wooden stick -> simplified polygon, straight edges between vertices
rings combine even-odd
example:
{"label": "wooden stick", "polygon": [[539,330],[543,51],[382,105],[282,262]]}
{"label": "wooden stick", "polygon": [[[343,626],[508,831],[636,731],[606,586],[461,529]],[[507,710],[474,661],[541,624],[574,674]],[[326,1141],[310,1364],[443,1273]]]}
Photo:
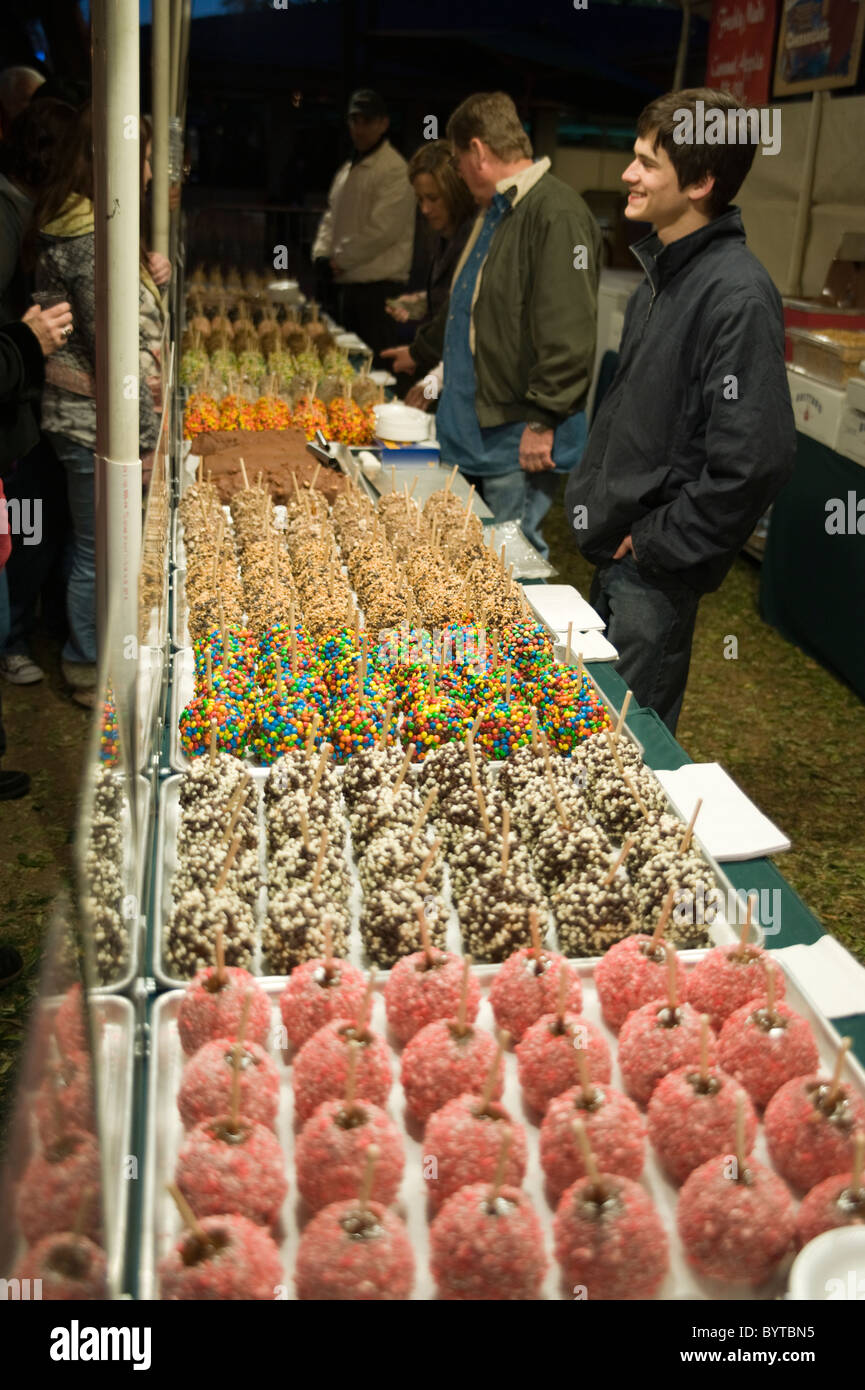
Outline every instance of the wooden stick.
{"label": "wooden stick", "polygon": [[418,904],[417,911],[422,948],[427,962],[427,966],[431,967],[434,962],[433,953],[430,940],[428,924],[426,918],[423,904]]}
{"label": "wooden stick", "polygon": [[546,775],[560,823],[566,831],[570,831],[571,827],[565,810],[559,794],[552,768],[547,737],[544,731],[541,736]]}
{"label": "wooden stick", "polygon": [[506,671],[505,682],[505,702],[509,705],[511,698],[511,688],[512,684],[511,671],[511,661],[509,657],[506,662],[505,671]]}
{"label": "wooden stick", "polygon": [[242,474],[245,490],[249,490],[250,485],[244,459],[240,456],[239,463]]}
{"label": "wooden stick", "polygon": [[846,1056],[852,1045],[852,1037],[845,1037],[841,1041],[834,1068],[828,1096],[828,1100],[834,1104],[842,1087],[841,1076]]}
{"label": "wooden stick", "polygon": [[623,778],[625,777],[625,770],[617,749],[615,739],[611,731],[608,729],[604,731],[605,738],[619,775]]}
{"label": "wooden stick", "polygon": [[504,879],[507,874],[509,855],[510,811],[508,803],[504,802],[502,808],[502,840],[501,863],[501,874]]}
{"label": "wooden stick", "polygon": [[436,838],[422,864],[418,874],[415,880],[415,886],[420,887],[423,883],[430,868],[441,847],[442,842],[440,838]]}
{"label": "wooden stick", "polygon": [[703,1014],[700,1018],[700,1039],[699,1043],[700,1053],[699,1075],[704,1085],[708,1084],[710,1078],[709,1069],[709,1038],[710,1020],[709,1015]]}
{"label": "wooden stick", "polygon": [[564,1031],[568,989],[570,984],[570,978],[567,970],[563,966],[560,970],[557,986],[557,1001],[556,1008],[557,1024],[559,1032]]}
{"label": "wooden stick", "polygon": [[238,1131],[240,1100],[240,1092],[241,1072],[240,1061],[243,1054],[243,1045],[235,1041],[232,1047],[232,1079],[229,1118],[229,1132],[236,1135]]}
{"label": "wooden stick", "polygon": [[480,1104],[475,1112],[476,1115],[481,1116],[488,1113],[500,1071],[503,1054],[511,1040],[511,1034],[505,1030],[498,1032],[496,1053],[487,1073],[481,1094]]}
{"label": "wooden stick", "polygon": [[627,692],[621,708],[615,730],[615,735],[616,741],[620,737],[625,721],[628,709],[632,699],[632,692],[629,688]]}
{"label": "wooden stick", "polygon": [[332,750],[330,744],[325,743],[321,747],[319,760],[310,789],[309,796],[310,803],[314,799],[323,776],[326,765]]}
{"label": "wooden stick", "polygon": [[628,854],[636,841],[634,837],[630,837],[625,842],[616,860],[602,881],[602,887],[608,887],[612,882],[619,870]]}
{"label": "wooden stick", "polygon": [[433,786],[427,795],[421,808],[418,812],[413,823],[410,836],[410,839],[414,839],[424,825],[431,807],[438,795],[438,786]]}
{"label": "wooden stick", "polygon": [[328,915],[323,918],[322,924],[325,940],[325,974],[326,978],[330,979],[334,973],[333,950],[333,926],[331,917]]}
{"label": "wooden stick", "polygon": [[746,913],[744,922],[741,929],[736,954],[743,955],[747,949],[750,930],[753,902],[752,896],[748,895],[746,905]]}
{"label": "wooden stick", "polygon": [[373,1144],[367,1147],[364,1170],[359,1197],[359,1209],[361,1213],[365,1211],[369,1202],[374,1180],[376,1165],[379,1157],[380,1151],[377,1145]]}
{"label": "wooden stick", "polygon": [[318,891],[326,851],[329,837],[329,830],[326,825],[322,831],[321,838],[316,865],[313,877],[311,888],[313,894]]}
{"label": "wooden stick", "polygon": [[305,810],[301,809],[299,817],[303,842],[305,849],[311,853],[312,847],[309,829],[309,823]]}
{"label": "wooden stick", "polygon": [[215,892],[220,893],[224,887],[240,845],[240,837],[236,834],[227,853],[215,886]]}
{"label": "wooden stick", "polygon": [[452,469],[444,488],[444,494],[449,494],[452,485],[455,479],[458,469],[458,465],[455,464]]}
{"label": "wooden stick", "polygon": [[698,798],[695,807],[680,845],[680,852],[685,853],[689,848],[693,834],[696,821],[702,806],[703,802],[702,798]]}
{"label": "wooden stick", "polygon": [[587,1103],[591,1103],[596,1094],[597,1090],[591,1080],[588,1054],[585,1049],[575,1049],[581,1088],[584,1097]]}
{"label": "wooden stick", "polygon": [[468,1031],[468,1026],[466,1020],[469,975],[472,957],[468,955],[464,957],[460,997],[456,1025],[457,1032],[462,1038]]}
{"label": "wooden stick", "polygon": [[771,962],[767,954],[762,954],[761,961],[766,976],[767,1008],[770,1021],[773,1019],[775,1011],[776,993],[776,981],[775,972]]}
{"label": "wooden stick", "polygon": [[532,947],[536,962],[540,963],[543,955],[542,944],[539,926],[539,913],[533,905],[529,910],[529,919]]}
{"label": "wooden stick", "polygon": [[496,1202],[504,1182],[509,1152],[512,1143],[513,1135],[510,1128],[506,1128],[503,1132],[493,1181],[487,1203],[491,1205]]}
{"label": "wooden stick", "polygon": [[859,1130],[853,1135],[854,1154],[851,1179],[851,1190],[857,1194],[863,1190],[863,1167],[865,1167],[865,1132]]}
{"label": "wooden stick", "polygon": [[208,697],[212,697],[213,691],[212,666],[212,660],[211,647],[208,646],[206,652],[206,686]]}
{"label": "wooden stick", "polygon": [[365,990],[358,1013],[357,1025],[359,1034],[366,1032],[371,1011],[371,1005],[373,990],[377,972],[376,968],[372,967],[369,972]]}
{"label": "wooden stick", "polygon": [[377,746],[379,750],[384,750],[386,746],[388,732],[390,724],[393,706],[393,700],[388,700],[385,706],[381,730],[377,742]]}
{"label": "wooden stick", "polygon": [[663,933],[672,911],[676,890],[676,886],[672,885],[668,891],[652,936],[650,948],[653,953],[659,947],[663,938]]}
{"label": "wooden stick", "polygon": [[488,814],[485,800],[479,779],[477,778],[476,771],[473,765],[473,770],[475,774],[473,780],[473,786],[477,800],[483,826],[486,835],[490,836],[492,833],[492,828]]}
{"label": "wooden stick", "polygon": [[601,1182],[601,1175],[593,1154],[584,1122],[577,1118],[572,1122],[572,1128],[580,1148],[586,1172],[592,1184],[600,1193],[603,1189]]}
{"label": "wooden stick", "polygon": [[218,725],[216,720],[212,719],[210,725],[209,748],[209,762],[211,769],[215,764],[217,752]]}
{"label": "wooden stick", "polygon": [[305,744],[305,753],[309,758],[314,751],[315,741],[320,720],[320,713],[316,710],[313,714]]}
{"label": "wooden stick", "polygon": [[677,970],[677,954],[674,948],[668,943],[666,947],[667,981],[667,990],[668,1004],[671,1011],[675,1012],[678,1005]]}
{"label": "wooden stick", "polygon": [[209,1247],[211,1243],[208,1234],[201,1225],[176,1183],[166,1184],[167,1189],[174,1201],[185,1226],[190,1230],[205,1247]]}
{"label": "wooden stick", "polygon": [[361,1045],[355,1038],[349,1041],[349,1054],[344,1095],[344,1108],[343,1113],[347,1116],[351,1116],[355,1110],[355,1102],[358,1062]]}
{"label": "wooden stick", "polygon": [[411,762],[414,756],[416,745],[412,742],[408,747],[404,756],[397,779],[393,787],[393,797],[396,798],[399,794],[407,774]]}
{"label": "wooden stick", "polygon": [[627,773],[623,773],[622,776],[626,787],[634,799],[643,817],[647,820],[649,817],[648,809],[639,794],[635,785]]}
{"label": "wooden stick", "polygon": [[220,989],[224,987],[227,981],[225,962],[223,929],[220,925],[217,929],[216,940],[216,945],[217,979]]}

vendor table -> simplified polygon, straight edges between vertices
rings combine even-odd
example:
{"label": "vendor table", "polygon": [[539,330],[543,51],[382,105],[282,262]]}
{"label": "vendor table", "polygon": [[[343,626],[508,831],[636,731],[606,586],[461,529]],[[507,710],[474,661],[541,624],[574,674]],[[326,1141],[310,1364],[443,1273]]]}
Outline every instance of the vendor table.
{"label": "vendor table", "polygon": [[[766,943],[771,949],[814,944],[826,934],[822,926],[769,859],[725,862],[724,869],[734,887],[741,892],[772,890],[781,892],[780,932]],[[153,976],[153,905],[152,892],[147,914],[148,932],[145,972],[129,990],[137,1004],[139,1021],[137,1079],[133,1120],[133,1148],[143,1162],[149,1080],[150,1021],[153,1005],[160,988]],[[642,747],[646,764],[653,769],[676,769],[691,760],[653,710],[631,703],[626,722]],[[141,1194],[143,1183],[135,1183],[130,1204],[125,1287],[134,1297],[137,1293],[142,1231]],[[611,663],[586,663],[587,672],[616,710],[622,707],[628,688]],[[865,1013],[831,1019],[840,1034],[852,1036],[854,1052],[865,1061]],[[170,774],[168,727],[171,693],[168,689],[166,704],[166,729],[159,760],[159,777]],[[155,874],[149,874],[151,890]],[[154,832],[152,844],[158,843]]]}
{"label": "vendor table", "polygon": [[[865,498],[865,468],[805,434],[798,433],[794,475],[774,504],[761,572],[760,611],[763,618],[787,638],[844,678],[865,700],[865,514],[856,513],[856,499]],[[853,521],[853,529],[838,535],[827,530],[827,501],[838,498]]]}

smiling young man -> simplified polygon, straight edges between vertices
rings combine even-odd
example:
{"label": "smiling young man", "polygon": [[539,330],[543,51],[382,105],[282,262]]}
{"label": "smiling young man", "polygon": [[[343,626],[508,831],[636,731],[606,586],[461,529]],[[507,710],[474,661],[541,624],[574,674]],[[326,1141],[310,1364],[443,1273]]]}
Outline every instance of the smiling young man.
{"label": "smiling young man", "polygon": [[737,105],[734,96],[704,88],[669,93],[647,106],[639,117],[633,160],[622,176],[629,190],[626,217],[653,224],[654,232],[631,247],[647,275],[627,306],[617,373],[594,420],[581,465],[569,478],[565,501],[580,551],[597,566],[590,596],[620,654],[617,668],[641,705],[653,707],[674,732],[686,685],[699,596],[718,588],[745,540],[793,471],[795,429],[784,363],[782,302],[768,274],[747,247],[740,212],[731,204],[754,160],[754,144],[677,144],[683,110],[695,111],[697,101],[725,112]]}

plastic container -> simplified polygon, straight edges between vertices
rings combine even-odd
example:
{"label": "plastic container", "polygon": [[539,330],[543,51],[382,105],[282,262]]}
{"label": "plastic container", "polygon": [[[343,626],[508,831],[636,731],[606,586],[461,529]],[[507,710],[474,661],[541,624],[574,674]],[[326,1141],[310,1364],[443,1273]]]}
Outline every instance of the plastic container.
{"label": "plastic container", "polygon": [[841,387],[852,377],[858,374],[859,364],[865,355],[865,332],[848,329],[828,328],[813,330],[798,328],[788,328],[787,334],[792,343],[794,366],[809,374],[834,386]]}

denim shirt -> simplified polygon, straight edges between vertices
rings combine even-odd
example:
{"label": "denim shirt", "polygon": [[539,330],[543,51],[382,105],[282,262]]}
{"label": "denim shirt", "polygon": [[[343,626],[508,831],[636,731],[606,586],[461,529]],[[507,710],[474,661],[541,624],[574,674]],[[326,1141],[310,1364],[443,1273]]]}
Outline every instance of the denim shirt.
{"label": "denim shirt", "polygon": [[[493,197],[475,244],[452,289],[443,352],[444,383],[436,419],[437,436],[440,443],[442,464],[450,466],[457,464],[462,473],[477,476],[500,476],[519,469],[519,447],[525,426],[523,422],[513,422],[490,428],[480,428],[475,409],[476,383],[474,361],[470,346],[471,309],[477,279],[499,222],[511,209],[509,200],[498,191]],[[585,413],[579,412],[561,423],[555,430],[552,454],[559,472],[568,472],[581,457],[587,434]],[[484,345],[477,343],[478,352],[488,350]]]}

